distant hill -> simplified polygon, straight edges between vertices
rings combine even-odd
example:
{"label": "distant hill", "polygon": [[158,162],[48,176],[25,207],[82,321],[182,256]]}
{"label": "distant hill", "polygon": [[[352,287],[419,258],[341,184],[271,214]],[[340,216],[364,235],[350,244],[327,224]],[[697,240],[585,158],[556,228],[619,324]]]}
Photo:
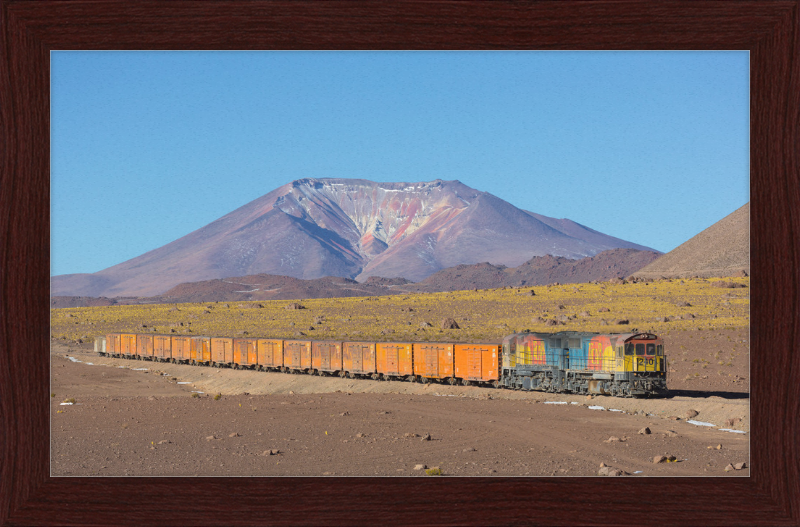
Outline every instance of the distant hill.
{"label": "distant hill", "polygon": [[615,278],[623,278],[652,262],[659,257],[659,253],[629,249],[613,249],[594,256],[576,260],[551,256],[536,257],[515,268],[507,268],[484,263],[469,266],[461,265],[438,272],[417,284],[418,290],[441,291],[459,290],[476,288],[480,289],[507,286],[524,286],[543,285],[555,283],[584,283],[592,281],[605,281]]}
{"label": "distant hill", "polygon": [[750,272],[750,206],[749,202],[743,206],[673,250],[663,255],[651,263],[632,274],[633,277],[658,279],[662,277],[667,278],[690,277],[721,277]]}
{"label": "distant hill", "polygon": [[102,298],[56,296],[51,298],[51,308],[122,304],[205,302],[219,301],[234,302],[255,302],[269,300],[389,295],[474,289],[488,289],[509,286],[528,286],[555,283],[576,283],[625,277],[658,257],[658,253],[629,249],[614,249],[589,257],[577,260],[551,256],[535,257],[514,269],[487,263],[460,265],[440,271],[415,284],[403,278],[370,277],[363,283],[343,277],[328,277],[306,280],[290,277],[264,274],[179,284],[162,295],[150,297],[123,297],[114,299]]}
{"label": "distant hill", "polygon": [[75,296],[108,297],[160,295],[181,283],[265,274],[310,280],[328,276],[364,280],[372,276],[389,278],[400,277],[417,282],[441,270],[461,264],[490,262],[494,265],[517,266],[536,256],[550,255],[567,258],[582,258],[615,248],[652,250],[593,230],[570,220],[549,218],[516,207],[488,193],[473,189],[457,181],[435,181],[412,183],[383,183],[354,179],[303,179],[288,183],[182,238],[132,259],[92,274],[60,275],[51,278],[51,296]]}

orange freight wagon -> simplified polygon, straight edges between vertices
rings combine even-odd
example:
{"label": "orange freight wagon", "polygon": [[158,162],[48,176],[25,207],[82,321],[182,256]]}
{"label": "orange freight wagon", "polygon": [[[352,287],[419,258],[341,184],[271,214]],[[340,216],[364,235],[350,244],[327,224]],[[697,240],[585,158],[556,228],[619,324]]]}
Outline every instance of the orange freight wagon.
{"label": "orange freight wagon", "polygon": [[326,341],[312,341],[312,361],[311,366],[315,373],[322,375],[329,373],[334,373],[342,372],[342,342]]}
{"label": "orange freight wagon", "polygon": [[410,380],[413,379],[412,343],[395,343],[377,343],[376,348],[376,365],[377,373],[381,374],[385,380],[401,377],[406,377]]}
{"label": "orange freight wagon", "polygon": [[233,338],[221,338],[213,337],[211,340],[212,361],[215,366],[223,366],[227,365],[230,366],[233,362]]}
{"label": "orange freight wagon", "polygon": [[500,344],[455,344],[455,359],[456,377],[462,379],[463,384],[467,385],[471,382],[491,383],[495,387],[499,387]]}
{"label": "orange freight wagon", "polygon": [[257,341],[253,338],[235,338],[233,341],[233,358],[234,368],[244,367],[249,368],[254,367],[258,364],[257,347]]}
{"label": "orange freight wagon", "polygon": [[154,345],[154,357],[156,361],[170,361],[172,357],[171,352],[171,336],[167,335],[153,335]]}
{"label": "orange freight wagon", "polygon": [[193,364],[201,364],[210,365],[211,361],[211,350],[210,337],[197,336],[191,338],[190,345],[190,353]]}
{"label": "orange freight wagon", "polygon": [[452,384],[457,384],[454,375],[454,351],[452,343],[435,343],[421,342],[413,344],[413,351],[414,373],[422,383],[426,383],[433,379],[447,379]]}
{"label": "orange freight wagon", "polygon": [[120,335],[120,354],[126,358],[135,358],[136,354],[136,334],[126,334],[124,333]]}
{"label": "orange freight wagon", "polygon": [[278,369],[283,368],[283,341],[274,339],[257,339],[257,360],[259,367],[262,371]]}
{"label": "orange freight wagon", "polygon": [[106,334],[106,355],[113,357],[118,357],[120,352],[121,346],[120,339],[121,335],[117,333]]}
{"label": "orange freight wagon", "polygon": [[154,352],[153,335],[148,335],[140,334],[137,338],[137,355],[143,359],[152,360],[154,356]]}
{"label": "orange freight wagon", "polygon": [[172,362],[179,362],[188,363],[191,359],[191,337],[187,336],[172,336]]}
{"label": "orange freight wagon", "polygon": [[357,342],[344,342],[342,355],[343,357],[343,370],[351,378],[358,376],[371,376],[377,380],[376,365],[376,356],[375,351],[376,347],[375,343]]}
{"label": "orange freight wagon", "polygon": [[284,342],[284,371],[306,371],[310,372],[311,368],[311,341],[298,341],[288,340]]}

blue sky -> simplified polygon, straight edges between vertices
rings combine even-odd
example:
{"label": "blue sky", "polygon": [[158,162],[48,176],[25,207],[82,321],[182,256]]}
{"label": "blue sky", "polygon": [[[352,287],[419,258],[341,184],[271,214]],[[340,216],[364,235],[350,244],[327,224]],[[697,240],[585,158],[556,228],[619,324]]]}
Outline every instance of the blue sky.
{"label": "blue sky", "polygon": [[376,181],[458,180],[478,190],[487,191],[523,209],[558,218],[568,218],[598,231],[667,252],[749,202],[749,54],[745,51],[701,52],[205,52],[55,51],[51,53],[51,275],[96,272],[162,246],[295,179],[307,177],[361,178]]}

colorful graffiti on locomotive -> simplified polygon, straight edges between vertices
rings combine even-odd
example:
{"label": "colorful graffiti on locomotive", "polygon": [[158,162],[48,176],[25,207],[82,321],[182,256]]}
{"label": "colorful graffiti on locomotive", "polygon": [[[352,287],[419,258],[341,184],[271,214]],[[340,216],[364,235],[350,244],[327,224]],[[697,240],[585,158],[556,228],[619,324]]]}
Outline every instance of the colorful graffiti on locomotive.
{"label": "colorful graffiti on locomotive", "polygon": [[604,334],[573,332],[549,333],[524,333],[506,336],[503,340],[503,384],[506,388],[555,392],[592,393],[619,396],[634,396],[663,393],[667,391],[666,381],[667,363],[662,339],[650,333]]}

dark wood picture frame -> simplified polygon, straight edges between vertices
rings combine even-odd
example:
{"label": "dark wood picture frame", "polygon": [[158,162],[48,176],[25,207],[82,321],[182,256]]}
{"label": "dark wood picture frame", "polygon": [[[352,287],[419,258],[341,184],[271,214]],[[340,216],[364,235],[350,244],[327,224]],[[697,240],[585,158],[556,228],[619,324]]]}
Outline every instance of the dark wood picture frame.
{"label": "dark wood picture frame", "polygon": [[[798,173],[800,106],[800,16],[798,0],[758,1],[649,1],[499,2],[405,1],[387,3],[254,1],[0,0],[0,122],[2,126],[0,189],[0,294],[0,525],[99,525],[406,524],[689,525],[798,525],[800,514],[798,415],[800,411],[800,355],[792,347],[798,344],[798,272],[800,219]],[[50,478],[49,473],[49,52],[58,49],[747,49],[751,59],[751,358],[751,478],[383,478]]]}

